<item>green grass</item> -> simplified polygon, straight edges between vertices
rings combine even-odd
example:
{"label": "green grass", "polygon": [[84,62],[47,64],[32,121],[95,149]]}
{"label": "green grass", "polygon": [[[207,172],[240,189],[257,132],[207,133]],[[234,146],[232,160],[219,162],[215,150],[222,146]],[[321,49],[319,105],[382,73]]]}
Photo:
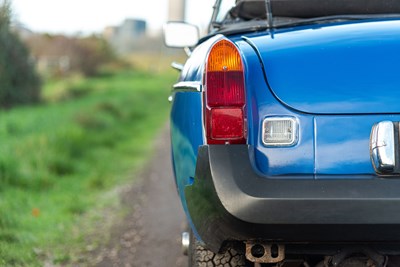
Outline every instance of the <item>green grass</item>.
{"label": "green grass", "polygon": [[78,252],[85,248],[87,235],[95,228],[94,221],[103,217],[102,211],[115,204],[118,200],[114,189],[133,179],[133,175],[150,155],[152,140],[158,129],[165,125],[168,114],[169,105],[167,101],[170,86],[176,78],[176,73],[154,74],[130,71],[125,71],[96,78],[53,82],[46,86],[44,95],[51,103],[44,105],[20,108],[0,113],[0,266],[41,266],[45,261],[57,264],[63,264],[73,261]]}

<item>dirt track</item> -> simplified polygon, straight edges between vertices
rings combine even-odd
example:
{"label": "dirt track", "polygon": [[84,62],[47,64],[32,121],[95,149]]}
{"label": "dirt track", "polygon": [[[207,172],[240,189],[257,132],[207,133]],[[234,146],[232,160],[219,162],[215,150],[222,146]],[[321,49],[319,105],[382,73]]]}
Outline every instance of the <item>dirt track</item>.
{"label": "dirt track", "polygon": [[185,221],[183,212],[179,202],[172,176],[169,141],[169,131],[166,127],[157,138],[154,155],[151,161],[141,174],[132,188],[123,193],[123,203],[125,206],[134,205],[133,213],[113,227],[111,241],[107,247],[101,248],[98,254],[96,266],[127,266],[142,267],[146,266],[157,267],[187,267],[187,257],[183,256],[181,252],[180,238],[181,234],[185,227]]}

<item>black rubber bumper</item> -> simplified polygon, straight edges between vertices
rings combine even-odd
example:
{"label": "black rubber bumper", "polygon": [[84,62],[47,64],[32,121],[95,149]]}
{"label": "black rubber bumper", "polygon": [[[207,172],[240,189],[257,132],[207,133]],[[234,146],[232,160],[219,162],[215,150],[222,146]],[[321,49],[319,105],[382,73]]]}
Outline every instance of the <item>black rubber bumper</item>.
{"label": "black rubber bumper", "polygon": [[200,147],[198,155],[194,185],[186,187],[185,192],[190,216],[201,238],[211,250],[218,251],[225,240],[263,240],[275,242],[293,243],[297,242],[318,243],[400,242],[400,178],[386,178],[354,179],[358,177],[339,177],[342,179],[301,179],[297,177],[269,178],[256,173],[252,166],[250,158],[252,154],[249,147],[245,145],[212,145]]}

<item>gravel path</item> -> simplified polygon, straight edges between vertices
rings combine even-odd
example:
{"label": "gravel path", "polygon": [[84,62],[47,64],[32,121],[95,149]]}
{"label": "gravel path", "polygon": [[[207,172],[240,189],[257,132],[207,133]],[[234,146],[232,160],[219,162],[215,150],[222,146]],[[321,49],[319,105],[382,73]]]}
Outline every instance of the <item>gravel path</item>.
{"label": "gravel path", "polygon": [[100,249],[96,262],[98,262],[96,266],[107,267],[111,266],[158,267],[187,267],[187,257],[182,255],[180,241],[181,233],[185,227],[185,221],[183,211],[178,198],[172,174],[170,152],[169,129],[165,128],[156,140],[156,150],[150,164],[145,169],[142,173],[140,178],[130,189],[123,193],[123,203],[125,206],[134,205],[133,213],[121,222],[113,226],[111,241],[108,247]]}

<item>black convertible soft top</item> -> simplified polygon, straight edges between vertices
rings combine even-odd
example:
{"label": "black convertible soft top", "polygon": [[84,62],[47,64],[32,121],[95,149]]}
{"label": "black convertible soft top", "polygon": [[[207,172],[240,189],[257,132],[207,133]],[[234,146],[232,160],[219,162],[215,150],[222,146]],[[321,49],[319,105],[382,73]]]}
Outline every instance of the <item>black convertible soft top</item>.
{"label": "black convertible soft top", "polygon": [[[390,14],[400,14],[400,0],[271,0],[272,12],[273,16],[284,17],[307,18],[341,15],[357,15]],[[245,20],[258,19],[264,19],[266,16],[265,0],[237,0],[236,6],[230,11],[230,15],[234,18],[240,18]]]}

